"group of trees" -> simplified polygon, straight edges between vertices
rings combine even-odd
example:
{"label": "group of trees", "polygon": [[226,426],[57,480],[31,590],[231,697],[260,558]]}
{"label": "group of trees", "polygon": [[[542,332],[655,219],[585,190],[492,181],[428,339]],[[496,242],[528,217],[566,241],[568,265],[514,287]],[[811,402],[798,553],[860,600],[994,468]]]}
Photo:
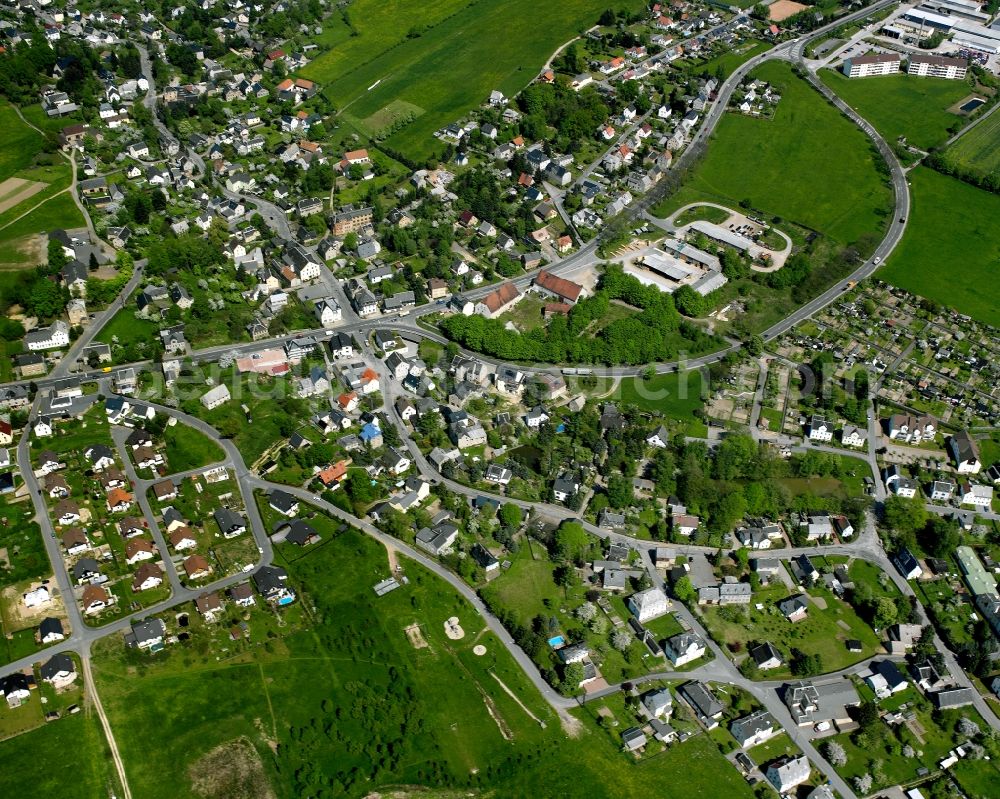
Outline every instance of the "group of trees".
{"label": "group of trees", "polygon": [[[573,362],[582,363],[633,364],[669,360],[675,357],[682,345],[687,352],[704,351],[715,340],[698,328],[681,321],[671,297],[641,283],[623,272],[620,266],[608,265],[594,296],[578,302],[568,317],[554,317],[547,327],[522,334],[506,329],[503,322],[478,315],[449,317],[441,322],[441,328],[448,337],[469,349],[507,360],[555,363]],[[582,331],[605,314],[611,299],[642,309],[640,313],[611,322],[592,337],[580,335]]]}
{"label": "group of trees", "polygon": [[[613,111],[597,91],[588,87],[578,93],[560,82],[550,83],[534,83],[525,88],[516,99],[523,114],[519,124],[521,132],[526,138],[533,140],[546,140],[547,144],[559,152],[576,152],[584,142],[592,139],[599,127],[606,121]],[[550,129],[556,130],[553,137]]]}

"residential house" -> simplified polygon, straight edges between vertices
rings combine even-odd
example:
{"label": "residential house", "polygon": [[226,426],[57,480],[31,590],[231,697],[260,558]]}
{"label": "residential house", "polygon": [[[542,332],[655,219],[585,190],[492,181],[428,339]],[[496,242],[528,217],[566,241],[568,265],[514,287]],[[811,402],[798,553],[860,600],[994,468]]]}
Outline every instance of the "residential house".
{"label": "residential house", "polygon": [[697,633],[685,632],[669,637],[664,643],[664,652],[676,669],[704,656],[706,652],[706,645],[704,641]]}
{"label": "residential house", "polygon": [[968,431],[964,430],[955,434],[948,439],[948,450],[951,455],[956,467],[956,471],[960,474],[978,474],[982,467],[978,443],[972,437]]}
{"label": "residential house", "polygon": [[661,589],[653,587],[632,595],[627,602],[627,606],[641,624],[664,615],[668,612],[669,604],[667,597]]}
{"label": "residential house", "polygon": [[707,685],[697,681],[693,681],[684,684],[678,689],[678,693],[685,701],[693,711],[699,722],[709,730],[714,729],[723,715],[724,707],[715,697]]}
{"label": "residential house", "polygon": [[808,759],[803,755],[796,756],[784,756],[772,762],[765,771],[765,778],[782,796],[808,780],[811,773],[811,766]]}
{"label": "residential house", "polygon": [[730,731],[740,747],[746,749],[763,743],[783,731],[768,711],[761,709],[753,712],[748,715],[734,720],[730,725]]}
{"label": "residential house", "polygon": [[134,575],[131,588],[135,592],[149,590],[157,587],[163,583],[163,572],[157,564],[148,562],[140,565]]}

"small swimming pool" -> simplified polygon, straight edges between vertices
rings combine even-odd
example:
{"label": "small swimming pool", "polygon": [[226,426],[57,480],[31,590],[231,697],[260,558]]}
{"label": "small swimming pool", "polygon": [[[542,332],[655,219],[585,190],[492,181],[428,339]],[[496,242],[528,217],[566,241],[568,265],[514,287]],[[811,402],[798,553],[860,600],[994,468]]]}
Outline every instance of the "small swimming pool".
{"label": "small swimming pool", "polygon": [[559,635],[549,639],[548,644],[553,648],[557,648],[565,644],[565,640],[563,636]]}
{"label": "small swimming pool", "polygon": [[279,606],[285,606],[290,604],[294,601],[294,597],[287,597],[287,596],[280,599],[278,603]]}
{"label": "small swimming pool", "polygon": [[985,100],[980,98],[972,98],[961,106],[960,110],[966,113],[970,113],[985,103]]}

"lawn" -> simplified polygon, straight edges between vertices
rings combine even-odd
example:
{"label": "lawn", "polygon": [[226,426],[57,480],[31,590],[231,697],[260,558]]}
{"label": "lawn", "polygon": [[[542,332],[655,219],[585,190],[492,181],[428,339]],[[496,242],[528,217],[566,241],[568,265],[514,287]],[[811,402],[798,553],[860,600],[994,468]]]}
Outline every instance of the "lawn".
{"label": "lawn", "polygon": [[[36,234],[58,228],[76,228],[84,226],[84,219],[69,193],[56,194],[69,183],[69,169],[53,166],[46,169],[46,173],[55,181],[52,185],[17,205],[0,216],[0,265],[15,266],[29,266],[38,263],[40,254],[34,244]],[[34,207],[30,213],[24,213]]]}
{"label": "lawn", "polygon": [[482,594],[492,606],[501,606],[509,610],[522,625],[530,625],[533,618],[538,615],[548,615],[549,611],[546,606],[546,601],[554,608],[562,601],[563,591],[556,586],[553,578],[554,564],[542,553],[540,559],[533,560],[526,549],[514,559],[509,569],[481,590]]}
{"label": "lawn", "polygon": [[990,116],[973,127],[953,143],[944,153],[947,160],[964,168],[972,170],[984,176],[994,175],[1000,172],[1000,112],[993,112]]}
{"label": "lawn", "polygon": [[[419,7],[400,3],[379,4],[372,0],[350,6],[348,14],[359,35],[312,62],[301,74],[324,85],[326,93],[340,109],[349,109],[349,116],[358,120],[376,120],[387,106],[399,107],[400,101],[406,102],[415,119],[386,140],[389,146],[420,162],[441,148],[432,133],[482,103],[495,88],[511,97],[536,76],[538,71],[556,48],[594,23],[607,6],[603,0],[578,0],[570,4],[540,4],[526,0],[477,0],[468,4],[453,0],[439,0]],[[632,11],[640,11],[641,4],[633,0],[624,5]]]}
{"label": "lawn", "polygon": [[649,379],[641,377],[630,377],[622,378],[618,391],[618,397],[622,403],[634,405],[642,409],[657,412],[669,417],[683,421],[691,421],[695,410],[702,406],[702,375],[698,370],[657,375]]}
{"label": "lawn", "polygon": [[873,125],[888,141],[893,142],[904,135],[910,144],[924,150],[940,145],[948,138],[950,128],[964,124],[966,119],[947,110],[960,100],[968,96],[972,90],[969,82],[912,76],[904,74],[886,76],[875,81],[849,79],[840,72],[824,69],[819,74],[820,78],[839,96]]}
{"label": "lawn", "polygon": [[4,741],[0,742],[0,760],[9,766],[0,769],[0,795],[11,797],[46,795],[60,796],[66,799],[89,799],[108,795],[110,757],[102,735],[97,717],[87,712],[81,712],[58,720]]}
{"label": "lawn", "polygon": [[[873,759],[881,761],[886,780],[882,786],[913,781],[918,777],[918,769],[925,768],[935,770],[939,761],[960,739],[952,733],[959,718],[966,716],[985,729],[986,724],[973,708],[949,709],[940,714],[933,710],[929,702],[912,687],[895,698],[909,700],[909,710],[915,714],[917,725],[922,730],[919,739],[909,725],[892,728],[883,723],[876,724],[860,744],[853,742],[851,734],[836,735],[834,739],[843,746],[848,759],[847,763],[836,770],[848,781],[857,775],[870,772]],[[993,775],[971,768],[968,775],[972,783],[968,788],[981,784],[978,779],[996,779],[996,770],[993,766]],[[904,757],[899,749],[906,744],[912,746],[917,754],[911,758]],[[859,691],[863,698],[872,694],[863,684]],[[982,798],[995,795],[994,791],[980,794]],[[970,797],[977,796],[974,787]]]}
{"label": "lawn", "polygon": [[679,214],[673,223],[679,227],[690,223],[696,221],[702,220],[717,224],[725,222],[731,216],[730,212],[716,206],[706,205],[697,205]]}
{"label": "lawn", "polygon": [[[51,567],[44,546],[39,526],[33,520],[35,514],[32,503],[26,496],[15,502],[12,495],[0,496],[0,550],[5,555],[0,560],[0,588],[29,579],[36,579],[51,573]],[[22,483],[19,477],[17,483]]]}
{"label": "lawn", "polygon": [[109,344],[116,342],[134,344],[141,342],[153,342],[159,330],[159,324],[135,317],[135,306],[127,302],[126,306],[117,312],[101,330],[96,337],[96,341]]}
{"label": "lawn", "polygon": [[797,755],[801,751],[790,739],[786,733],[782,733],[746,751],[755,763],[759,765],[766,763],[783,755]]}
{"label": "lawn", "polygon": [[184,424],[178,423],[165,429],[164,438],[166,445],[165,454],[169,470],[174,473],[209,465],[223,460],[225,456],[218,444],[202,433]]}
{"label": "lawn", "polygon": [[868,235],[881,233],[891,201],[891,191],[877,171],[870,142],[860,130],[835,110],[803,80],[795,77],[787,63],[767,62],[752,74],[775,85],[783,96],[771,120],[759,119],[733,113],[725,115],[716,130],[702,162],[697,166],[689,183],[654,211],[664,217],[678,207],[701,200],[712,200],[731,207],[744,202],[770,216],[779,216],[825,234],[841,244],[852,243]]}
{"label": "lawn", "polygon": [[924,167],[918,167],[910,172],[912,208],[903,240],[876,276],[910,292],[950,307],[988,324],[1000,328],[1000,307],[995,292],[982,289],[994,285],[996,264],[1000,258],[1000,229],[995,222],[1000,216],[1000,197]]}
{"label": "lawn", "polygon": [[498,320],[504,323],[511,322],[523,333],[544,327],[544,321],[542,313],[544,305],[549,301],[539,296],[530,293],[525,296],[509,310],[499,316]]}
{"label": "lawn", "polygon": [[[338,795],[358,797],[401,784],[476,793],[517,796],[546,795],[593,797],[660,794],[693,762],[702,763],[699,776],[665,795],[676,797],[751,796],[708,741],[684,744],[640,768],[632,765],[586,717],[580,737],[568,742],[554,715],[493,635],[482,631],[483,621],[447,586],[415,564],[402,559],[410,584],[378,599],[370,587],[389,573],[383,548],[354,530],[325,542],[287,566],[301,600],[282,613],[287,622],[258,627],[272,612],[260,608],[251,613],[252,642],[229,643],[224,633],[212,634],[213,646],[197,638],[152,657],[124,652],[119,639],[108,639],[95,654],[96,678],[120,745],[134,794],[149,799],[195,797],[191,777],[238,750],[244,763],[257,761],[257,783],[267,781],[277,796],[316,795],[314,785],[327,785]],[[458,641],[445,637],[443,621],[457,615],[466,635]],[[426,647],[414,647],[404,630],[417,623]],[[229,796],[222,772],[215,796]],[[484,657],[472,653],[476,642],[487,647]],[[223,625],[241,616],[229,608]]]}

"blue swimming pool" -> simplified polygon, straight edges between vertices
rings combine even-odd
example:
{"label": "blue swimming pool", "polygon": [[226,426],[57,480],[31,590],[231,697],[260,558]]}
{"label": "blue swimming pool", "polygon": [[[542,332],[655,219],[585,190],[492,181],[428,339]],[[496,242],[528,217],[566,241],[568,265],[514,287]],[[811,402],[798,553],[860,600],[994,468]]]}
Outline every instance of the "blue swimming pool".
{"label": "blue swimming pool", "polygon": [[978,98],[972,98],[961,106],[960,110],[966,113],[972,112],[985,103],[985,100]]}
{"label": "blue swimming pool", "polygon": [[556,648],[561,646],[565,644],[565,640],[563,636],[559,635],[549,639],[548,643],[552,648]]}

